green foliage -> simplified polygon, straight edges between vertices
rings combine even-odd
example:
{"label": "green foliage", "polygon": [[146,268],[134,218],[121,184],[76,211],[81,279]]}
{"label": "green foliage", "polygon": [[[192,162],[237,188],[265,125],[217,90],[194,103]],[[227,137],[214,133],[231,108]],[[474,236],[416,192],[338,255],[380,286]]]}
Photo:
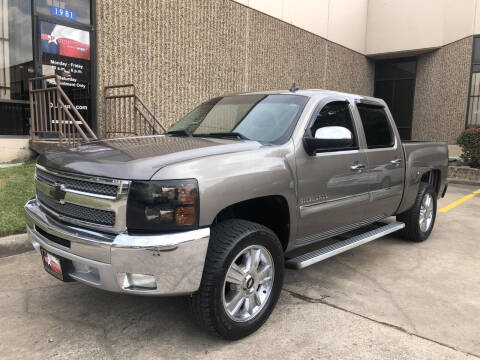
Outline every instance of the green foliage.
{"label": "green foliage", "polygon": [[469,163],[470,166],[476,168],[480,168],[480,128],[471,128],[462,132],[462,133],[457,140],[463,151],[462,158],[465,162]]}
{"label": "green foliage", "polygon": [[26,224],[23,207],[27,200],[34,196],[34,173],[35,161],[31,160],[22,165],[5,168],[0,168],[0,236],[24,232]]}

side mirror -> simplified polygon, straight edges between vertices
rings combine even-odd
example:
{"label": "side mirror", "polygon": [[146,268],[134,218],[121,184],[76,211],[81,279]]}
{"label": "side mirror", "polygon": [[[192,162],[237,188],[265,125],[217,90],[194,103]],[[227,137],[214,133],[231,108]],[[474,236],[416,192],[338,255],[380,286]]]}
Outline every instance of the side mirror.
{"label": "side mirror", "polygon": [[305,150],[309,155],[313,155],[317,152],[324,151],[329,151],[338,150],[350,147],[353,145],[353,136],[352,132],[348,129],[344,127],[338,126],[328,126],[317,129],[315,133],[315,137],[305,137],[303,140]]}

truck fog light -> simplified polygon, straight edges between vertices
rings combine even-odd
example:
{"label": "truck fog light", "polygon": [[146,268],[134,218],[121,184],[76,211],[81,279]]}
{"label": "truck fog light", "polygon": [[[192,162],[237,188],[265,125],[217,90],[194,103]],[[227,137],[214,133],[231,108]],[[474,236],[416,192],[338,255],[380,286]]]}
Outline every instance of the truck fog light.
{"label": "truck fog light", "polygon": [[141,274],[130,273],[126,273],[124,279],[123,284],[123,288],[128,289],[140,288],[147,289],[157,289],[156,281],[155,277],[151,275]]}

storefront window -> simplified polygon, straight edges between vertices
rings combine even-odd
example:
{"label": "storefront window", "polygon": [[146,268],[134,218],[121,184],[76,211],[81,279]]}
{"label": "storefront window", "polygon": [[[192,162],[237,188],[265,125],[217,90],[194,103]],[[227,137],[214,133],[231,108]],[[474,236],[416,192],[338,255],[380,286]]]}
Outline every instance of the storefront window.
{"label": "storefront window", "polygon": [[40,49],[41,53],[42,75],[46,76],[55,74],[60,77],[60,84],[65,92],[87,123],[91,124],[89,104],[90,102],[90,61],[91,57],[90,50],[90,32],[85,30],[44,21],[40,21]]}
{"label": "storefront window", "polygon": [[90,24],[90,0],[37,0],[36,4],[36,10],[38,14],[57,17],[67,20],[84,24]]}
{"label": "storefront window", "polygon": [[34,73],[32,43],[31,6],[31,0],[0,0],[1,11],[0,22],[0,135],[17,135],[28,134],[28,113],[29,109],[28,100],[28,78],[33,77]]}
{"label": "storefront window", "polygon": [[468,127],[480,127],[480,37],[475,37],[474,41],[472,62],[471,73],[470,88],[468,104],[467,122],[466,125]]}

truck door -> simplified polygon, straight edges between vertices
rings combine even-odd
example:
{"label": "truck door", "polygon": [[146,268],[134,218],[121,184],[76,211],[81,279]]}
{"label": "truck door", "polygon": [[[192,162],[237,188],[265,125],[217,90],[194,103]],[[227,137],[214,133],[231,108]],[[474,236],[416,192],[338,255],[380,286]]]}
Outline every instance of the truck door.
{"label": "truck door", "polygon": [[[365,150],[359,146],[358,131],[359,123],[355,124],[352,114],[352,105],[344,99],[329,98],[321,101],[314,111],[305,131],[303,141],[313,138],[321,138],[326,139],[324,147],[315,152],[310,154],[305,151],[305,146],[300,145],[296,150],[296,158],[298,185],[298,203],[299,217],[296,240],[294,246],[297,247],[328,238],[344,231],[353,224],[364,221],[366,216],[363,210],[369,201],[367,169],[367,161]],[[350,134],[352,141],[350,146],[339,148],[334,146],[328,147],[328,137],[335,139],[340,134]]]}
{"label": "truck door", "polygon": [[366,103],[358,102],[356,105],[361,122],[367,146],[368,175],[371,200],[367,210],[370,214],[389,216],[393,214],[397,209],[402,197],[404,182],[404,158],[403,149],[392,117],[388,110],[384,104],[371,102]]}

